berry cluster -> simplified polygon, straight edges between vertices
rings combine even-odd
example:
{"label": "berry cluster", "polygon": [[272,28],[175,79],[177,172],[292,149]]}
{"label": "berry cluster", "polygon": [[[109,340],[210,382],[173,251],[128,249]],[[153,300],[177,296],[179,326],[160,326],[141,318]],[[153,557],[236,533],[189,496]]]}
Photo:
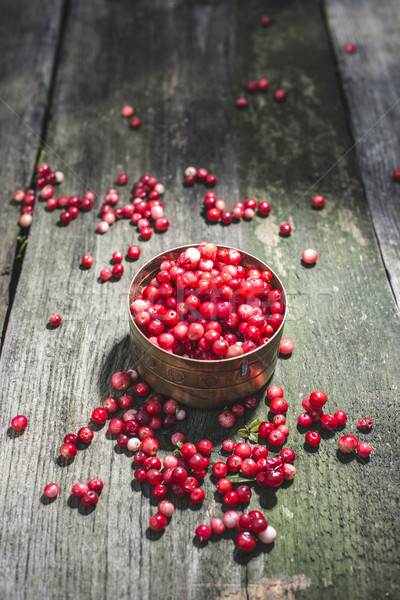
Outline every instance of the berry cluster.
{"label": "berry cluster", "polygon": [[[134,108],[133,107],[129,105],[125,105],[121,110],[121,115],[126,118],[130,118],[135,112]],[[140,128],[142,123],[140,118],[136,117],[133,117],[129,122],[129,126],[133,129],[138,129]]]}
{"label": "berry cluster", "polygon": [[133,224],[137,226],[143,241],[148,239],[152,236],[151,221],[156,231],[161,232],[167,230],[170,223],[164,216],[164,209],[163,204],[159,198],[164,194],[165,188],[156,178],[144,173],[134,184],[132,191],[132,202],[127,204],[122,207],[117,207],[120,198],[118,190],[114,188],[109,189],[106,194],[104,202],[100,209],[102,219],[97,226],[98,233],[107,233],[109,227],[117,220],[124,218],[129,218]]}
{"label": "berry cluster", "polygon": [[88,507],[94,507],[98,504],[99,496],[103,488],[103,482],[98,479],[92,479],[87,484],[83,482],[78,482],[73,485],[71,489],[71,494],[75,496],[80,498],[83,506]]}
{"label": "berry cluster", "polygon": [[211,519],[210,526],[204,525],[198,526],[195,533],[198,540],[203,542],[209,539],[213,533],[220,536],[227,529],[234,529],[238,534],[235,541],[236,547],[244,553],[248,553],[254,550],[257,544],[257,539],[263,543],[270,544],[275,540],[277,534],[275,529],[269,525],[263,513],[257,510],[253,510],[248,513],[244,512],[240,514],[237,511],[231,510],[225,513],[222,519],[217,518]]}
{"label": "berry cluster", "polygon": [[224,224],[227,225],[233,222],[238,222],[242,218],[246,220],[252,220],[256,213],[260,216],[263,217],[267,217],[271,209],[269,203],[265,201],[262,201],[257,204],[256,200],[252,198],[248,198],[243,202],[235,202],[231,211],[227,211],[225,201],[217,198],[215,193],[211,191],[205,194],[204,201],[204,205],[206,212],[207,220],[212,223],[220,221]]}
{"label": "berry cluster", "polygon": [[240,265],[242,258],[240,252],[234,249],[218,248],[215,244],[203,242],[198,248],[190,248],[180,254],[177,260],[164,260],[155,276],[134,299],[130,306],[131,313],[138,328],[157,346],[167,351],[184,357],[205,360],[237,357],[255,349],[268,341],[280,327],[284,319],[285,307],[282,301],[282,291],[273,287],[273,275],[269,270],[261,271],[254,268],[247,269]]}
{"label": "berry cluster", "polygon": [[192,166],[190,166],[185,169],[184,185],[188,186],[192,186],[196,183],[203,183],[211,187],[217,184],[217,178],[215,174],[210,173],[207,169],[201,167],[197,169]]}

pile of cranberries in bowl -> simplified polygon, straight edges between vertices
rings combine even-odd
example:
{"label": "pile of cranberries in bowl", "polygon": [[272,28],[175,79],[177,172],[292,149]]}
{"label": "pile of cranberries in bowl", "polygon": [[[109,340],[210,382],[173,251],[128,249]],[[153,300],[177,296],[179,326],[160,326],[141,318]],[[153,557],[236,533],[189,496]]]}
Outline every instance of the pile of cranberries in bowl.
{"label": "pile of cranberries in bowl", "polygon": [[256,268],[245,268],[242,264],[242,254],[235,248],[218,247],[213,243],[202,242],[196,247],[191,247],[181,252],[176,260],[170,259],[163,260],[153,277],[131,301],[130,310],[135,323],[142,333],[155,345],[168,352],[187,358],[202,360],[214,360],[237,357],[254,350],[269,341],[282,324],[286,309],[283,292],[273,286],[274,274],[268,269],[261,271]]}

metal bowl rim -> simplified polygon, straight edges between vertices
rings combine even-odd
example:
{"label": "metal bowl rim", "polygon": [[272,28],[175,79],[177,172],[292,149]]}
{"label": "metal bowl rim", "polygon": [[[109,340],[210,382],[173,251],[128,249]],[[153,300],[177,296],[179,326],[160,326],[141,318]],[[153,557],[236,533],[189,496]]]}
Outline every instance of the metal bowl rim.
{"label": "metal bowl rim", "polygon": [[[273,275],[278,281],[282,288],[285,299],[285,312],[282,323],[271,338],[264,344],[251,351],[239,356],[221,359],[225,362],[246,358],[258,352],[263,348],[267,347],[284,326],[288,310],[287,297],[286,291],[280,279],[273,270],[265,263],[253,255],[245,251],[236,248],[232,246],[226,246],[222,244],[215,244],[219,249],[222,248],[237,250],[236,251],[260,262],[265,266],[267,270],[271,271]],[[128,296],[128,310],[131,322],[141,337],[153,346],[170,357],[171,353],[167,352],[162,348],[153,344],[149,340],[140,330],[137,326],[130,311],[130,294],[133,284],[140,273],[151,263],[161,257],[165,254],[177,251],[183,251],[192,247],[199,246],[200,243],[195,244],[190,244],[169,249],[157,255],[148,261],[141,267],[132,280],[129,287]],[[172,355],[185,361],[189,364],[209,364],[210,361],[202,359],[194,359],[176,355],[172,353]]]}

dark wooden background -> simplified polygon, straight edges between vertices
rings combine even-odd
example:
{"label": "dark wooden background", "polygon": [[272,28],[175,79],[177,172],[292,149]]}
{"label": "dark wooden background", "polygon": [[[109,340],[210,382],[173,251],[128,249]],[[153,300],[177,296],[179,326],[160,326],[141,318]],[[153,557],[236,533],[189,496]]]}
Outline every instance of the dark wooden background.
{"label": "dark wooden background", "polygon": [[[399,598],[399,478],[398,463],[400,326],[395,296],[399,297],[399,187],[390,180],[391,170],[400,165],[399,134],[398,8],[394,1],[350,0],[189,1],[179,0],[79,2],[75,0],[3,1],[0,23],[0,98],[2,218],[0,222],[0,315],[3,326],[0,378],[2,400],[0,484],[0,597],[6,599],[113,598],[230,599],[234,600]],[[290,311],[284,333],[296,342],[292,358],[279,361],[272,382],[283,387],[289,404],[290,446],[297,452],[295,481],[275,492],[267,489],[253,495],[251,508],[262,506],[279,534],[273,548],[259,549],[252,556],[240,557],[228,536],[199,548],[193,541],[196,526],[221,514],[221,502],[207,479],[205,505],[196,510],[183,499],[163,535],[156,539],[146,531],[154,506],[133,482],[132,461],[100,429],[90,447],[65,468],[56,460],[64,435],[88,423],[91,412],[112,390],[109,382],[112,372],[131,367],[125,299],[130,280],[143,263],[166,248],[202,239],[229,244],[256,254],[279,273],[288,292]],[[66,173],[59,194],[96,192],[97,207],[121,170],[133,181],[147,171],[166,184],[165,207],[171,230],[141,244],[141,260],[129,264],[120,283],[100,285],[97,278],[115,250],[124,251],[139,240],[135,229],[127,221],[114,224],[106,236],[96,235],[97,211],[82,215],[66,229],[57,226],[58,215],[37,206],[24,257],[18,258],[19,208],[12,200],[14,189],[29,187],[38,156],[40,137],[44,141],[47,162]],[[338,434],[326,437],[317,453],[306,452],[296,426],[301,399],[316,387],[328,392],[330,413],[342,407],[350,417],[345,431],[355,433],[358,419],[368,415],[376,422],[368,439],[374,447],[370,462],[344,461],[336,453]],[[228,227],[210,226],[200,217],[203,187],[183,188],[183,170],[190,164],[207,167],[218,175],[217,194],[229,204],[250,196],[272,203],[270,217]],[[216,460],[224,433],[216,424],[217,412],[190,411],[182,429],[189,439],[213,438]],[[106,485],[96,510],[89,514],[75,508],[68,495],[73,482],[99,476]],[[269,78],[271,91],[250,98],[248,111],[238,112],[234,103],[248,78]],[[144,123],[140,131],[130,131],[119,110],[126,102],[133,105]],[[24,413],[30,425],[21,437],[7,433],[12,416]],[[305,247],[315,247],[321,255],[314,269],[304,269],[299,260]],[[63,491],[50,505],[41,500],[42,489],[53,480]],[[63,315],[63,326],[51,332],[45,324],[54,311]],[[289,90],[288,102],[278,106],[271,96],[279,86]],[[316,212],[309,207],[315,193],[326,196],[326,209]],[[96,259],[92,270],[79,270],[81,256],[89,251]],[[293,234],[285,240],[277,235],[281,221],[292,223]],[[350,57],[342,48],[347,40],[356,42],[359,51]],[[267,13],[273,22],[268,30],[259,26],[260,15]],[[268,414],[263,393],[256,417]],[[162,449],[172,450],[168,434],[162,437]]]}

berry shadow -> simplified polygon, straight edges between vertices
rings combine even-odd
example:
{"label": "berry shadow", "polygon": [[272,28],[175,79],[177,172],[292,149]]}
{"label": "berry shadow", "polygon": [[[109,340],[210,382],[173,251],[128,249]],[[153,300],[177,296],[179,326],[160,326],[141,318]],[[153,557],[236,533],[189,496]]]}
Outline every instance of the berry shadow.
{"label": "berry shadow", "polygon": [[263,544],[260,542],[258,542],[256,548],[252,552],[246,553],[241,552],[236,546],[233,554],[233,558],[235,562],[241,565],[246,565],[252,560],[256,557],[262,554],[268,553],[274,548],[274,543],[270,544]]}
{"label": "berry shadow", "polygon": [[52,331],[53,331],[60,328],[62,325],[62,323],[58,324],[60,325],[53,326],[49,324],[51,323],[47,323],[46,325],[46,329]]}
{"label": "berry shadow", "polygon": [[[266,510],[271,510],[277,503],[277,496],[275,492],[270,488],[261,488],[256,485],[255,488],[258,498],[261,507]],[[280,488],[275,488],[278,489]]]}
{"label": "berry shadow", "polygon": [[97,506],[93,505],[87,507],[85,506],[81,503],[79,503],[77,508],[79,513],[84,516],[87,516],[94,512],[94,511],[96,507]]}
{"label": "berry shadow", "polygon": [[71,493],[67,501],[67,505],[72,509],[78,509],[80,504],[81,504],[80,498],[72,494]]}
{"label": "berry shadow", "polygon": [[73,463],[74,461],[74,457],[67,459],[61,455],[59,455],[56,460],[56,464],[60,467],[63,468],[67,467]]}
{"label": "berry shadow", "polygon": [[300,261],[300,262],[303,267],[307,269],[311,269],[315,267],[316,266],[316,262],[311,264],[304,262],[302,258]]}
{"label": "berry shadow", "polygon": [[88,267],[84,266],[82,263],[79,265],[79,269],[82,271],[86,271],[85,272],[90,270],[91,268],[92,267]]}
{"label": "berry shadow", "polygon": [[43,505],[47,505],[51,504],[55,502],[57,498],[57,496],[50,498],[42,494],[40,501]]}
{"label": "berry shadow", "polygon": [[145,534],[147,539],[154,541],[156,541],[160,539],[164,534],[165,533],[165,529],[162,530],[158,532],[154,531],[149,528],[147,528]]}
{"label": "berry shadow", "polygon": [[24,433],[25,430],[18,431],[14,430],[11,426],[7,429],[7,436],[11,439],[15,439],[21,437]]}
{"label": "berry shadow", "polygon": [[278,358],[280,360],[286,360],[284,361],[291,359],[293,353],[285,354],[283,354],[279,353]]}
{"label": "berry shadow", "polygon": [[318,428],[321,436],[321,439],[326,440],[331,439],[335,436],[336,430],[328,430],[321,427]]}
{"label": "berry shadow", "polygon": [[303,449],[307,452],[311,454],[314,454],[318,452],[319,448],[319,446],[311,446],[306,442],[304,442],[303,447]]}
{"label": "berry shadow", "polygon": [[337,449],[336,454],[336,456],[339,462],[343,464],[348,464],[355,460],[356,456],[357,455],[353,452],[349,453],[344,453]]}

